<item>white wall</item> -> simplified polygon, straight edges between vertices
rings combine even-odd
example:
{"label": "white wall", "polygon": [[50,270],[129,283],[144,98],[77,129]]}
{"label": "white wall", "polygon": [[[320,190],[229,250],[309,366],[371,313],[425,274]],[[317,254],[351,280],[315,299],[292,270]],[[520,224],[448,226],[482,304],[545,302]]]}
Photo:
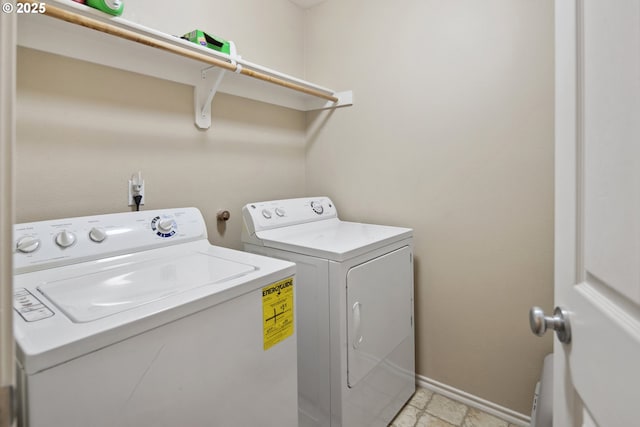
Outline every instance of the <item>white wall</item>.
{"label": "white wall", "polygon": [[[193,205],[201,209],[207,221],[210,241],[240,249],[241,206],[247,202],[304,195],[305,118],[303,113],[222,94],[217,95],[213,103],[212,129],[205,131],[197,130],[193,122],[192,88],[182,85],[21,48],[18,55],[16,182],[16,218],[18,222],[130,210],[127,204],[127,181],[134,172],[142,170],[146,185],[146,209]],[[239,52],[245,58],[296,76],[303,75],[302,10],[286,0],[269,1],[245,0],[230,2],[183,2],[170,8],[157,6],[158,2],[151,0],[126,2],[124,17],[170,34],[183,34],[197,27],[236,42]],[[218,228],[214,215],[220,208],[229,209],[232,215],[226,228]]]}
{"label": "white wall", "polygon": [[553,223],[553,2],[524,0],[407,0],[399,2],[352,0],[328,1],[308,11],[305,29],[306,77],[338,89],[354,89],[354,107],[310,116],[307,162],[307,193],[330,195],[344,219],[408,226],[415,229],[417,373],[525,414],[530,412],[533,390],[545,354],[551,351],[551,338],[538,339],[528,330],[528,308],[536,304],[552,309]]}

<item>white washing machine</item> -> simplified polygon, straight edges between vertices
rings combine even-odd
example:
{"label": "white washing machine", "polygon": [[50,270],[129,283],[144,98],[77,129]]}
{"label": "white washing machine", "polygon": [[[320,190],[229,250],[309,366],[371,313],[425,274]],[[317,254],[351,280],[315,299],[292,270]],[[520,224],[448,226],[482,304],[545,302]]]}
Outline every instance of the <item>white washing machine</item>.
{"label": "white washing machine", "polygon": [[412,229],[340,221],[335,206],[328,197],[318,197],[251,203],[243,207],[243,240],[245,250],[295,262],[297,266],[296,280],[298,353],[299,426],[311,426],[354,427],[387,426],[415,391]]}
{"label": "white washing machine", "polygon": [[194,426],[297,426],[296,335],[294,325],[294,264],[210,245],[208,241],[204,220],[196,208],[122,213],[20,224],[14,226],[16,249],[14,257],[14,315],[19,381],[20,425],[35,427]]}

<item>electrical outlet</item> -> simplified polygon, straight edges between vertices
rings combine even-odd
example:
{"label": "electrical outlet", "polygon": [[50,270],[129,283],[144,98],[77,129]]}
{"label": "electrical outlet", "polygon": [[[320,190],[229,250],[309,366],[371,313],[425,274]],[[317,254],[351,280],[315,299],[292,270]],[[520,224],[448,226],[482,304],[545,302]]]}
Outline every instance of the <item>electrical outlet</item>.
{"label": "electrical outlet", "polygon": [[145,188],[144,181],[142,178],[141,171],[136,174],[132,175],[131,179],[128,182],[128,206],[136,206],[134,196],[138,195],[142,196],[140,204],[141,206],[144,205],[146,199],[145,196]]}
{"label": "electrical outlet", "polygon": [[128,206],[135,206],[135,201],[133,197],[137,194],[141,195],[142,197],[140,205],[144,205],[145,199],[144,185],[144,181],[143,180],[138,193],[134,192],[133,188],[134,184],[134,180],[129,180],[128,191]]}

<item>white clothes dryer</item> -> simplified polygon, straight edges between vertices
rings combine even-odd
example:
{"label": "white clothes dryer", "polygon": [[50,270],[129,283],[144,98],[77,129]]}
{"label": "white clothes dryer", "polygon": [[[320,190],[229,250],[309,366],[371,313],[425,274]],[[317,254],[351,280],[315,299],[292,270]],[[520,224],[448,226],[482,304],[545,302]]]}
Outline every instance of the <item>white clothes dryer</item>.
{"label": "white clothes dryer", "polygon": [[14,225],[16,248],[14,256],[14,324],[17,348],[20,425],[25,427],[202,426],[297,426],[296,334],[294,328],[294,264],[252,254],[213,246],[208,242],[204,219],[196,208],[185,208],[91,216]]}
{"label": "white clothes dryer", "polygon": [[341,221],[332,201],[327,196],[251,203],[243,207],[244,224],[242,237],[246,251],[295,262],[297,266],[297,303],[299,422],[300,427],[314,426],[351,427],[387,426],[415,391],[415,375],[413,305],[413,242],[412,229]]}

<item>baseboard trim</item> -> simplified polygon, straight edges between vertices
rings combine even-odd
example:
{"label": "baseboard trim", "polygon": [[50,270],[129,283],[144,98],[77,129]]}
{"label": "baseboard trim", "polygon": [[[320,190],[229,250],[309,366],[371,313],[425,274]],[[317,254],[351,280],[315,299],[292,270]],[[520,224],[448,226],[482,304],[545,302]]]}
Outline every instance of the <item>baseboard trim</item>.
{"label": "baseboard trim", "polygon": [[420,387],[427,389],[465,404],[505,420],[513,424],[523,427],[529,427],[531,423],[531,417],[517,412],[463,391],[429,378],[420,375],[416,375],[416,384]]}

